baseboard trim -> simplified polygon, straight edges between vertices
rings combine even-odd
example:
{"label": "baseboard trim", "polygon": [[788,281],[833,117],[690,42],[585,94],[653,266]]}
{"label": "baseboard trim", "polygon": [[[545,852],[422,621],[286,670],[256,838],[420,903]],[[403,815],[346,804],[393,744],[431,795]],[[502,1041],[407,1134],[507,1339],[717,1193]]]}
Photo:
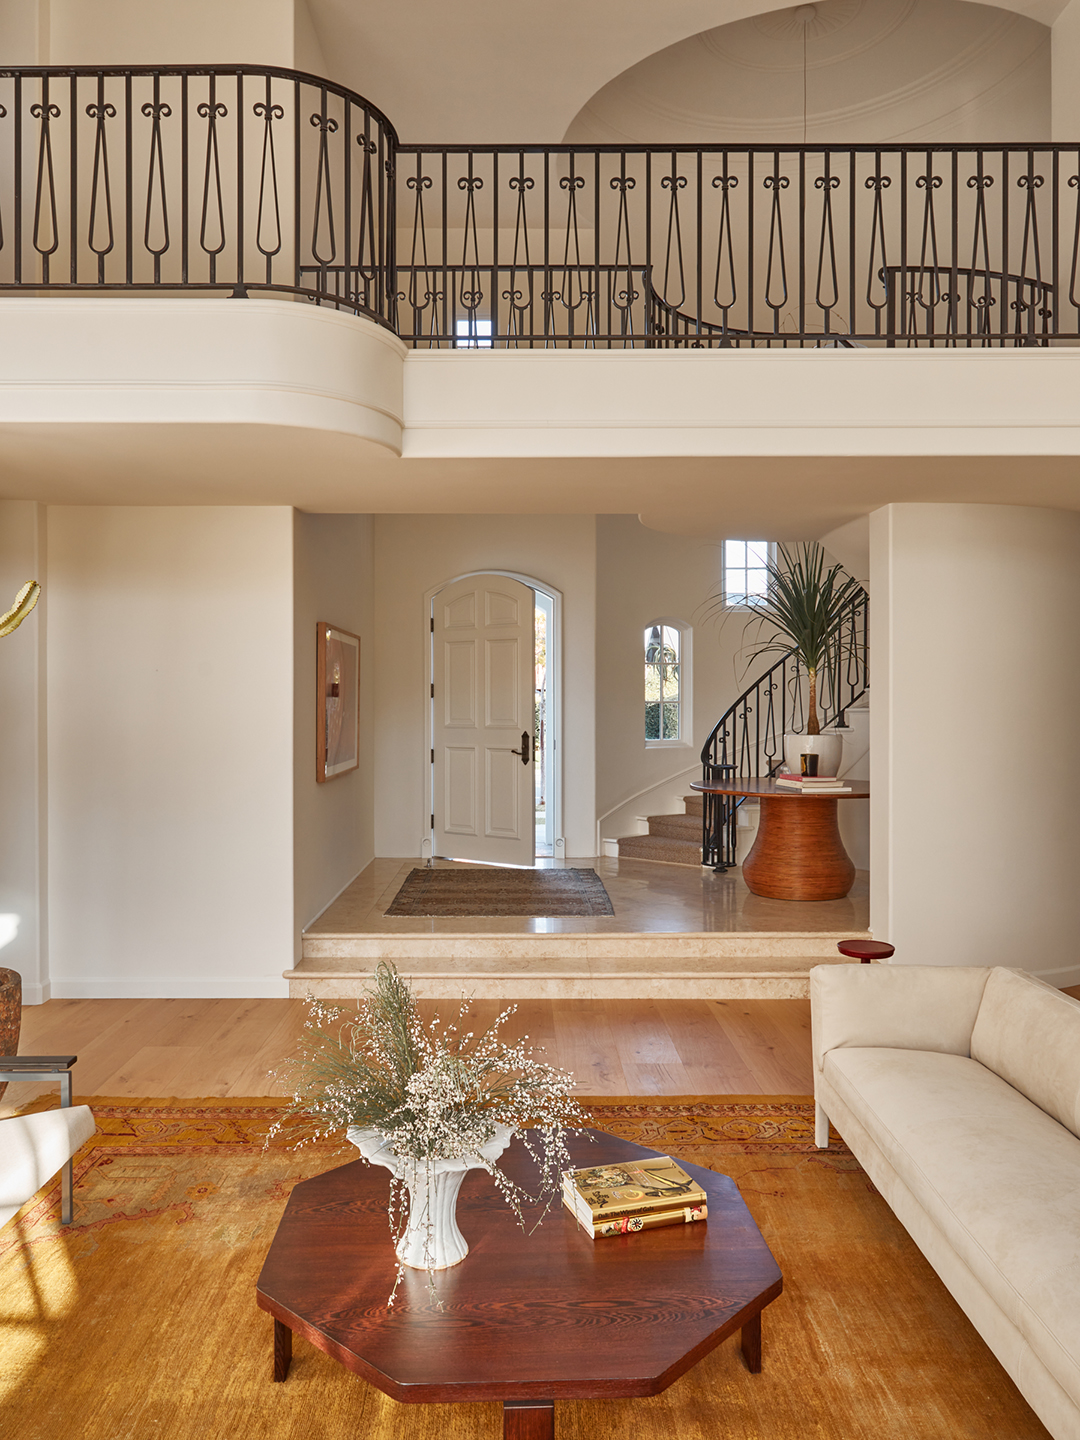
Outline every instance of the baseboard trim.
{"label": "baseboard trim", "polygon": [[22,1004],[30,1006],[46,1003],[52,996],[52,988],[50,982],[36,983],[29,983],[23,980],[22,987]]}
{"label": "baseboard trim", "polygon": [[1080,985],[1080,964],[1074,964],[1067,966],[1043,970],[1029,970],[1031,974],[1045,983],[1060,989]]}
{"label": "baseboard trim", "polygon": [[289,990],[287,982],[281,976],[217,977],[210,979],[183,977],[140,977],[136,979],[54,979],[51,984],[51,998],[72,999],[218,999],[288,998]]}

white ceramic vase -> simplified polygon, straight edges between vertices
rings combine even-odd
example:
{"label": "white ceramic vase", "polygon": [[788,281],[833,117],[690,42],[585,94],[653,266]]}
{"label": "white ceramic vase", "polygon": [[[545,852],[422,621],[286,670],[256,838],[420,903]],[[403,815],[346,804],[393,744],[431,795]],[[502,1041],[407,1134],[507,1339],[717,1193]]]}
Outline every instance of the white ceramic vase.
{"label": "white ceramic vase", "polygon": [[834,776],[838,774],[843,750],[843,736],[828,732],[815,735],[784,733],[784,756],[787,769],[796,775],[801,772],[801,754],[815,752],[818,756],[818,773],[822,776]]}
{"label": "white ceramic vase", "polygon": [[376,1130],[348,1127],[347,1137],[369,1163],[383,1166],[404,1181],[408,1191],[409,1207],[406,1229],[396,1248],[399,1261],[409,1268],[439,1270],[452,1267],[464,1259],[469,1248],[456,1223],[456,1205],[461,1185],[468,1170],[496,1160],[507,1147],[514,1132],[503,1126],[496,1126],[496,1136],[473,1156],[449,1159],[437,1158],[431,1162],[395,1155],[386,1137]]}

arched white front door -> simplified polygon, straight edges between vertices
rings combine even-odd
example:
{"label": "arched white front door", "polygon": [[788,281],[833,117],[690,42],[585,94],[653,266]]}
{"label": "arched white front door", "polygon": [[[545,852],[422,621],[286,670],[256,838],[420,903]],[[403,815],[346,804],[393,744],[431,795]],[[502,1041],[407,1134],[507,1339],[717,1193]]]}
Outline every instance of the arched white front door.
{"label": "arched white front door", "polygon": [[503,864],[532,865],[535,857],[534,703],[535,595],[532,588],[505,575],[471,575],[446,587],[435,596],[433,607],[433,832],[434,854]]}

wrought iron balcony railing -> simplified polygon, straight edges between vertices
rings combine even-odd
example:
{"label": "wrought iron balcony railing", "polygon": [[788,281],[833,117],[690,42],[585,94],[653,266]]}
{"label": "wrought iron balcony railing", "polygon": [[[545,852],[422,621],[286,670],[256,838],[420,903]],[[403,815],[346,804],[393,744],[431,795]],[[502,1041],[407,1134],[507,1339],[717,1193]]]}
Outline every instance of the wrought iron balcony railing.
{"label": "wrought iron balcony railing", "polygon": [[351,310],[389,327],[414,346],[607,347],[1010,346],[1080,341],[1080,145],[796,146],[403,146],[387,118],[361,97],[332,83],[285,69],[242,67],[0,69],[0,291],[101,293],[105,291],[275,293]]}

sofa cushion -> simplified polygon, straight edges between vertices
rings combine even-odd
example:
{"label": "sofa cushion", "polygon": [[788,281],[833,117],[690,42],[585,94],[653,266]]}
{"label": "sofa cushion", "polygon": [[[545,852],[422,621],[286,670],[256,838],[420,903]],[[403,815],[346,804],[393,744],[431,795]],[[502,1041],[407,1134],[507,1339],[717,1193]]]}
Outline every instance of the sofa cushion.
{"label": "sofa cushion", "polygon": [[1024,973],[996,967],[990,972],[972,1034],[970,1054],[1075,1134],[1080,1136],[1080,1003]]}
{"label": "sofa cushion", "polygon": [[815,965],[810,971],[812,1032],[815,1064],[820,1068],[823,1055],[842,1046],[862,1047],[876,1045],[969,1055],[972,1032],[990,971],[989,967],[842,965]]}
{"label": "sofa cushion", "polygon": [[1080,1140],[978,1061],[955,1055],[886,1048],[840,1048],[826,1054],[823,1073],[963,1261],[1069,1395],[1080,1398]]}

